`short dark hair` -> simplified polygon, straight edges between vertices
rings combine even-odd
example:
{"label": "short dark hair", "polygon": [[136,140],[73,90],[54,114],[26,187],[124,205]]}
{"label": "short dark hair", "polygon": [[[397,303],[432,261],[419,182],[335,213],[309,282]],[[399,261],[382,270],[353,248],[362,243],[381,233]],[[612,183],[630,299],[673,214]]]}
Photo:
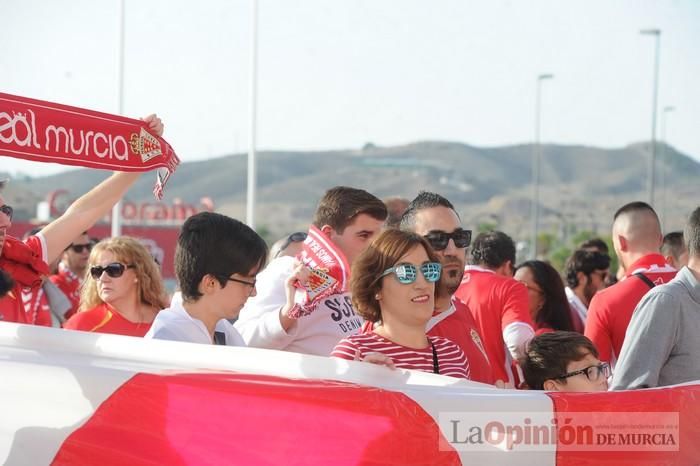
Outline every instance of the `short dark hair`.
{"label": "short dark hair", "polygon": [[379,221],[385,221],[388,215],[387,209],[384,203],[378,198],[365,190],[342,186],[338,186],[328,190],[319,202],[312,223],[318,228],[328,225],[340,234],[361,214],[366,214]]}
{"label": "short dark hair", "polygon": [[490,231],[488,232],[480,233],[472,243],[470,258],[470,264],[475,265],[485,264],[489,267],[496,268],[509,261],[515,266],[516,252],[515,244],[510,236],[500,231]]}
{"label": "short dark hair", "polygon": [[408,231],[413,231],[415,228],[415,222],[417,211],[440,206],[448,208],[454,211],[459,219],[459,215],[451,202],[447,199],[439,194],[426,191],[420,191],[418,195],[412,200],[403,214],[400,224],[401,229]]}
{"label": "short dark hair", "polygon": [[596,250],[601,252],[605,254],[609,254],[609,248],[607,244],[603,239],[599,238],[592,238],[583,242],[579,245],[578,249],[591,250]]}
{"label": "short dark hair", "polygon": [[577,332],[561,331],[554,331],[537,336],[529,342],[527,351],[518,361],[529,389],[544,390],[544,381],[557,379],[566,384],[566,379],[559,378],[566,373],[568,364],[573,361],[580,361],[589,353],[598,358],[598,352],[591,340]]}
{"label": "short dark hair", "polygon": [[15,285],[14,281],[10,275],[2,269],[0,269],[0,298],[4,297]]}
{"label": "short dark hair", "polygon": [[228,278],[233,274],[248,274],[256,265],[259,269],[264,266],[267,255],[267,245],[258,234],[242,222],[221,214],[210,212],[201,212],[188,218],[183,225],[179,236],[175,256],[175,271],[184,300],[195,300],[201,297],[198,287],[204,275],[210,275],[216,278],[223,288],[228,284]]}
{"label": "short dark hair", "polygon": [[536,324],[540,327],[546,326],[555,330],[573,331],[573,324],[571,314],[571,309],[567,299],[562,279],[556,269],[546,262],[539,260],[530,260],[522,263],[515,269],[527,268],[531,271],[534,281],[542,291],[544,302],[541,308],[535,318]]}
{"label": "short dark hair", "polygon": [[575,251],[567,260],[565,266],[565,278],[567,283],[570,288],[575,288],[580,284],[576,273],[581,272],[588,277],[596,270],[607,270],[610,266],[611,259],[608,255],[594,250],[588,250],[580,249]]}
{"label": "short dark hair", "polygon": [[663,242],[661,248],[661,254],[665,256],[672,256],[677,260],[686,248],[684,241],[684,236],[682,231],[675,231],[666,234],[663,238]]}
{"label": "short dark hair", "polygon": [[619,208],[614,215],[613,220],[615,220],[621,215],[630,213],[635,212],[643,211],[645,210],[651,212],[655,216],[658,222],[658,216],[655,211],[650,205],[645,202],[639,201],[635,201],[626,204]]}
{"label": "short dark hair", "polygon": [[[351,279],[350,285],[353,304],[358,315],[370,322],[377,322],[381,320],[381,311],[376,295],[381,289],[381,275],[387,269],[395,265],[400,258],[417,246],[423,246],[428,256],[430,261],[439,262],[438,258],[425,238],[415,233],[394,229],[389,229],[382,232],[358,257],[352,264]],[[436,294],[438,289],[438,282],[435,286]]]}
{"label": "short dark hair", "polygon": [[700,256],[700,207],[698,207],[690,215],[686,224],[684,232],[684,238],[688,249],[689,255],[696,257]]}

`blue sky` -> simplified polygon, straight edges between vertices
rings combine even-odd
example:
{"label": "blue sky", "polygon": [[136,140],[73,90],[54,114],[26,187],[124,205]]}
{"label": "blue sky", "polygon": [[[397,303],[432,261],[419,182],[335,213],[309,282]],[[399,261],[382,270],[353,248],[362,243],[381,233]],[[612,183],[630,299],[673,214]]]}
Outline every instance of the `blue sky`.
{"label": "blue sky", "polygon": [[[561,1],[259,0],[259,70],[258,145],[260,149],[303,149],[358,148],[368,141],[381,145],[402,144],[420,140],[452,140],[485,147],[533,141],[535,84],[538,73],[554,73],[554,79],[544,84],[542,103],[542,141],[615,147],[650,139],[654,43],[652,37],[639,35],[640,28],[662,29],[659,109],[671,104],[677,109],[667,117],[667,140],[678,149],[700,160],[700,86],[696,85],[700,70],[700,1]],[[248,118],[250,2],[215,0],[190,1],[126,0],[126,48],[124,114],[135,117],[155,111],[166,121],[166,137],[184,162],[248,150]],[[118,0],[100,1],[0,0],[0,91],[114,113],[118,112]],[[41,174],[66,168],[2,158],[1,170]]]}

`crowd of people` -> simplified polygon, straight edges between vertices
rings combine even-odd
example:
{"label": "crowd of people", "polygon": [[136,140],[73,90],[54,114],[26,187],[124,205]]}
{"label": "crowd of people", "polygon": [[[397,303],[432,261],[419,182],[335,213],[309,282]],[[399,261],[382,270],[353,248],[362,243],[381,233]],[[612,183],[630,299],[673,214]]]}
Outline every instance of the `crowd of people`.
{"label": "crowd of people", "polygon": [[[280,240],[270,249],[257,233],[238,220],[216,213],[197,213],[186,220],[181,228],[174,256],[178,290],[171,298],[165,291],[158,264],[138,240],[127,237],[106,238],[96,243],[88,235],[89,228],[110,210],[136,179],[135,174],[117,173],[80,198],[58,219],[20,240],[5,235],[14,211],[0,198],[0,319],[4,321],[204,344],[257,347],[332,357],[467,379],[497,386],[562,391],[593,391],[644,388],[700,380],[700,207],[690,214],[685,231],[662,235],[659,219],[651,206],[640,201],[623,205],[612,218],[612,243],[622,271],[612,270],[608,246],[599,239],[585,242],[569,257],[561,273],[545,260],[530,260],[517,264],[515,242],[504,231],[489,231],[472,238],[451,201],[436,193],[421,192],[411,201],[393,198],[385,202],[365,190],[340,186],[329,189],[320,200],[308,232],[296,232]],[[161,122],[153,115],[146,120],[156,133],[162,132]]]}

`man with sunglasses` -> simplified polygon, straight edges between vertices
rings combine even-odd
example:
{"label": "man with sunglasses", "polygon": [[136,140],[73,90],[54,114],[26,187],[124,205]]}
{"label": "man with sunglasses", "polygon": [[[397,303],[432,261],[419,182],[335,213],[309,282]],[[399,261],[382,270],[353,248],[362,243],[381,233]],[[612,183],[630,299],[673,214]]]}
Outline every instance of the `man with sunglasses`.
{"label": "man with sunglasses", "polygon": [[428,323],[426,328],[428,335],[445,337],[457,344],[465,354],[469,363],[471,380],[491,384],[495,383],[491,367],[478,328],[466,304],[455,298],[454,294],[459,287],[463,276],[466,258],[466,250],[471,240],[471,231],[463,229],[460,218],[450,201],[436,193],[422,191],[410,202],[401,219],[400,226],[402,230],[417,233],[427,240],[439,258],[442,266],[442,277],[436,288],[435,307],[434,314]]}
{"label": "man with sunglasses", "polygon": [[466,303],[472,313],[483,339],[486,351],[496,380],[501,380],[510,386],[515,386],[518,382],[513,369],[514,363],[524,353],[527,343],[535,336],[534,327],[530,314],[527,288],[513,278],[515,257],[515,244],[509,236],[499,230],[479,234],[472,244],[470,262],[465,271],[460,287],[455,294],[458,298]]}
{"label": "man with sunglasses", "polygon": [[50,276],[50,280],[67,296],[71,303],[71,308],[65,313],[64,317],[66,320],[77,312],[80,302],[80,287],[83,281],[88,263],[91,249],[93,245],[87,231],[83,231],[64,251],[61,260],[58,265],[58,273]]}
{"label": "man with sunglasses", "polygon": [[606,254],[597,251],[580,249],[575,251],[566,261],[564,273],[566,284],[565,292],[571,309],[571,314],[574,325],[574,330],[580,333],[584,332],[589,305],[596,293],[604,289],[610,266],[610,257]]}
{"label": "man with sunglasses", "polygon": [[605,391],[609,388],[607,381],[611,374],[610,365],[606,362],[601,362],[598,358],[598,351],[590,340],[577,332],[556,331],[539,335],[530,341],[527,351],[521,358],[519,362],[528,388],[535,390],[542,390],[568,392],[586,392]]}
{"label": "man with sunglasses", "polygon": [[[140,173],[117,172],[105,180],[75,201],[60,217],[52,221],[37,234],[21,241],[6,234],[11,225],[13,210],[0,193],[0,267],[8,272],[15,282],[15,287],[4,298],[0,299],[0,321],[26,323],[28,322],[21,296],[22,291],[41,286],[42,277],[49,275],[48,263],[54,261],[79,234],[88,229],[109,212],[112,208],[124,195],[129,188],[139,178]],[[160,137],[163,132],[163,124],[156,115],[150,115],[144,119],[152,131]],[[0,180],[0,191],[4,186],[7,180]]]}

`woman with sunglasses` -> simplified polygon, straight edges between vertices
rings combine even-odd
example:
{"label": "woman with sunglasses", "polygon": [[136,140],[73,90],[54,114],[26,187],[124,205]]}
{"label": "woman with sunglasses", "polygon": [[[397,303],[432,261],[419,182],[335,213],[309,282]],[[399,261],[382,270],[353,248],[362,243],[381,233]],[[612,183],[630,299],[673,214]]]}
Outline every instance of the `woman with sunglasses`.
{"label": "woman with sunglasses", "polygon": [[150,328],[153,321],[159,310],[167,307],[166,295],[158,266],[145,247],[133,238],[123,236],[103,240],[93,248],[89,258],[88,272],[81,290],[81,299],[80,310],[63,325],[67,329],[135,336],[144,336]]}
{"label": "woman with sunglasses", "polygon": [[441,275],[441,264],[427,241],[417,234],[398,230],[385,230],[356,260],[352,267],[351,280],[352,299],[356,312],[368,321],[374,323],[374,329],[369,333],[353,335],[341,341],[332,352],[332,356],[350,360],[360,360],[398,368],[410,369],[462,378],[469,378],[469,369],[465,354],[456,344],[445,338],[426,335],[426,324],[433,314],[436,284]]}
{"label": "woman with sunglasses", "polygon": [[573,331],[574,327],[570,308],[561,276],[551,265],[543,261],[531,260],[522,263],[516,268],[514,278],[522,283],[527,287],[528,293],[530,314],[535,325],[536,335],[557,330],[562,331]]}

